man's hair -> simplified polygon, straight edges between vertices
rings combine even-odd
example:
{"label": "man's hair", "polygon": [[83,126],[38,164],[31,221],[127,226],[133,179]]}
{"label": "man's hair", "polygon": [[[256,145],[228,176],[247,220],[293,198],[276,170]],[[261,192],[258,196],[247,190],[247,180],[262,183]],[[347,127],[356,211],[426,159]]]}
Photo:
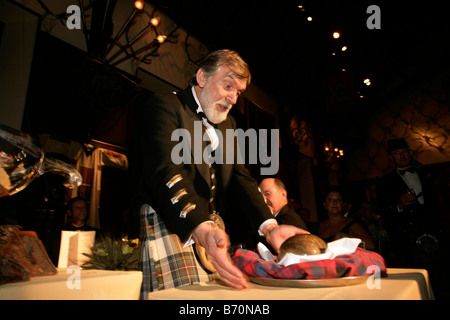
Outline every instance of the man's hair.
{"label": "man's hair", "polygon": [[286,190],[286,186],[285,185],[280,179],[276,178],[274,178],[274,183],[277,188],[281,190]]}
{"label": "man's hair", "polygon": [[326,190],[323,197],[324,199],[323,198],[324,202],[326,200],[329,193],[334,192],[338,193],[341,195],[343,202],[348,203],[349,199],[349,197],[346,190],[343,188],[339,186],[331,186],[326,189]]}
{"label": "man's hair", "polygon": [[190,81],[190,85],[199,85],[196,79],[196,75],[199,69],[203,69],[209,79],[218,71],[219,67],[224,66],[228,67],[237,77],[247,80],[247,87],[251,81],[251,75],[249,67],[247,63],[242,59],[238,53],[232,50],[222,49],[210,53],[200,64],[196,72]]}
{"label": "man's hair", "polygon": [[387,145],[387,151],[389,155],[394,151],[397,150],[406,148],[409,149],[409,147],[405,139],[403,138],[399,138],[401,139],[392,139],[388,140]]}
{"label": "man's hair", "polygon": [[72,211],[72,206],[74,202],[78,201],[82,201],[86,203],[86,200],[83,198],[79,196],[78,196],[76,197],[75,197],[69,200],[67,203],[66,209],[70,211]]}

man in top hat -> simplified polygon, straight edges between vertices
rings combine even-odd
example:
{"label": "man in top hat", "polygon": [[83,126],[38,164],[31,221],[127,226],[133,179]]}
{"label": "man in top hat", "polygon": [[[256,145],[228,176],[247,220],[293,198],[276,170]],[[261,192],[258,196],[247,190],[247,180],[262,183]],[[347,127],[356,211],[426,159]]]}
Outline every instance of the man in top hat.
{"label": "man in top hat", "polygon": [[432,182],[418,163],[412,158],[411,151],[404,138],[388,140],[387,149],[390,158],[394,163],[396,169],[380,179],[377,185],[377,192],[379,208],[386,228],[389,234],[393,247],[392,258],[396,257],[393,262],[396,266],[409,267],[417,267],[417,259],[415,259],[416,243],[422,235],[435,233],[438,227],[437,218],[437,204],[435,188]]}

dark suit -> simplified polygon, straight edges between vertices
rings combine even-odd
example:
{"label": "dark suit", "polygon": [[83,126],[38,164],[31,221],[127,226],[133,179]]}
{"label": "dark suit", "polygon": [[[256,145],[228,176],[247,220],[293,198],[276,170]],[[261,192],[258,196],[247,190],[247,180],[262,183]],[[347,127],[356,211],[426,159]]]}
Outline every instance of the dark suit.
{"label": "dark suit", "polygon": [[287,204],[279,211],[279,212],[276,217],[277,222],[281,225],[282,224],[292,225],[302,229],[307,230],[306,224],[305,224],[303,220],[295,211],[292,207]]}
{"label": "dark suit", "polygon": [[[306,225],[303,220],[288,203],[285,206],[281,208],[275,218],[279,225],[292,225],[296,227],[300,228],[304,230],[308,230]],[[261,238],[256,241],[255,248],[251,250],[257,250],[256,247],[257,242],[260,242],[266,246],[274,255],[278,255],[278,254],[267,241],[265,238]]]}
{"label": "dark suit", "polygon": [[401,196],[407,193],[409,188],[398,172],[394,170],[379,180],[377,186],[377,194],[379,202],[379,210],[389,228],[391,224],[398,226],[405,225],[418,224],[421,228],[428,224],[428,222],[433,223],[437,214],[437,207],[436,192],[432,182],[420,168],[416,168],[422,187],[422,192],[424,200],[424,205],[418,203],[405,207],[400,213],[397,208],[397,204]]}
{"label": "dark suit", "polygon": [[[141,143],[141,150],[142,181],[139,191],[142,201],[151,205],[163,219],[169,230],[176,233],[183,242],[195,228],[199,224],[207,220],[211,211],[210,200],[212,194],[211,187],[211,166],[204,162],[198,151],[202,152],[206,148],[207,142],[203,140],[201,147],[195,143],[204,139],[199,139],[198,134],[199,124],[204,129],[195,111],[197,106],[190,87],[176,94],[156,94],[146,103],[138,116],[142,123],[138,128],[138,132]],[[227,120],[216,126],[223,136],[222,143],[216,151],[216,155],[223,151],[223,164],[215,165],[216,187],[214,201],[214,207],[225,220],[239,221],[244,218],[237,213],[243,213],[253,229],[257,230],[261,223],[272,217],[254,179],[250,176],[243,164],[237,164],[235,151],[233,163],[226,163],[227,150],[226,141],[226,129],[236,129],[235,120],[229,115]],[[172,141],[171,137],[174,131],[181,128],[186,130],[177,132],[185,134],[189,133],[192,141],[190,153],[186,159],[191,160],[178,164],[173,163],[172,151],[180,148],[180,140]],[[244,204],[244,211],[232,210],[239,204]],[[232,192],[233,203],[229,204],[225,199]],[[200,158],[201,163],[193,163]]]}
{"label": "dark suit", "polygon": [[417,264],[420,256],[416,242],[419,237],[424,234],[434,234],[440,227],[437,218],[438,214],[437,209],[437,203],[435,189],[432,182],[420,168],[416,168],[421,184],[424,201],[423,205],[417,203],[407,206],[400,212],[397,208],[397,203],[400,197],[408,192],[408,187],[396,169],[380,179],[377,185],[377,194],[379,202],[380,215],[382,216],[384,225],[389,235],[390,240],[385,253],[390,266],[405,267],[424,267]]}

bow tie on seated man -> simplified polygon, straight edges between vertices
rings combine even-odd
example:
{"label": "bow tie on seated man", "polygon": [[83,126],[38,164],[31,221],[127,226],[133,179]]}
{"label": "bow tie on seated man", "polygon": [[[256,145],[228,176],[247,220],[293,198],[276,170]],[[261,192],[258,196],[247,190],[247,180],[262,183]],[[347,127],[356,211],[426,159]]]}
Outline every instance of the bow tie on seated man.
{"label": "bow tie on seated man", "polygon": [[417,171],[413,168],[415,167],[409,167],[411,168],[403,169],[399,169],[397,170],[400,175],[404,175],[407,172],[411,173],[415,173]]}

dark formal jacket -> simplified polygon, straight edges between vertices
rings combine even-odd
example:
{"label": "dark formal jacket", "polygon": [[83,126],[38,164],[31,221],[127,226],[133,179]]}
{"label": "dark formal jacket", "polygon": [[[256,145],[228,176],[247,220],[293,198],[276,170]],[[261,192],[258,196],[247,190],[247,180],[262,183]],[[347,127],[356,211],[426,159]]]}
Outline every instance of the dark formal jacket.
{"label": "dark formal jacket", "polygon": [[[207,220],[211,210],[210,202],[214,192],[214,207],[225,220],[231,219],[235,221],[246,219],[255,231],[266,220],[273,217],[258,189],[257,183],[249,174],[244,165],[237,163],[237,153],[234,147],[234,161],[226,161],[228,152],[225,129],[235,129],[235,120],[229,115],[227,120],[217,126],[223,137],[216,152],[216,159],[220,159],[220,152],[223,151],[223,164],[211,165],[205,162],[201,155],[207,146],[207,142],[197,136],[199,128],[204,129],[196,112],[198,106],[194,99],[191,87],[174,94],[155,94],[144,104],[138,115],[141,124],[137,129],[139,134],[142,172],[139,193],[143,202],[150,204],[162,218],[170,231],[175,233],[180,237],[181,241],[185,241],[196,226]],[[215,190],[212,190],[211,166],[215,166]],[[179,159],[181,154],[184,160],[180,163],[174,163],[173,151]],[[183,149],[180,140],[190,145],[190,149]],[[244,210],[233,210],[241,205]],[[188,150],[189,154],[184,153],[179,150]],[[191,140],[185,138],[190,135]],[[231,203],[225,199],[231,199]]]}
{"label": "dark formal jacket", "polygon": [[94,231],[98,232],[99,230],[99,229],[92,227],[86,224],[80,227],[77,227],[69,223],[67,224],[66,224],[61,228],[62,230],[71,231]]}
{"label": "dark formal jacket", "polygon": [[433,224],[437,215],[437,204],[436,189],[432,182],[421,168],[415,168],[418,174],[422,187],[422,192],[424,200],[424,205],[416,204],[406,207],[403,211],[399,212],[397,206],[400,196],[404,195],[408,191],[408,187],[398,172],[394,170],[379,180],[377,184],[377,193],[380,212],[387,227],[396,227],[410,225],[413,223],[417,225]]}
{"label": "dark formal jacket", "polygon": [[302,229],[307,230],[306,224],[305,224],[303,220],[296,212],[292,207],[287,204],[279,211],[279,212],[276,217],[278,224],[283,224],[292,225]]}
{"label": "dark formal jacket", "polygon": [[[282,224],[288,225],[292,225],[296,227],[300,228],[304,230],[308,230],[306,225],[303,220],[288,203],[285,206],[281,208],[275,218],[280,226]],[[270,250],[272,254],[277,255],[278,254],[267,241],[265,238],[260,238],[258,242],[260,242],[266,246]],[[249,249],[256,251],[257,249],[255,245],[255,248],[251,248]]]}

